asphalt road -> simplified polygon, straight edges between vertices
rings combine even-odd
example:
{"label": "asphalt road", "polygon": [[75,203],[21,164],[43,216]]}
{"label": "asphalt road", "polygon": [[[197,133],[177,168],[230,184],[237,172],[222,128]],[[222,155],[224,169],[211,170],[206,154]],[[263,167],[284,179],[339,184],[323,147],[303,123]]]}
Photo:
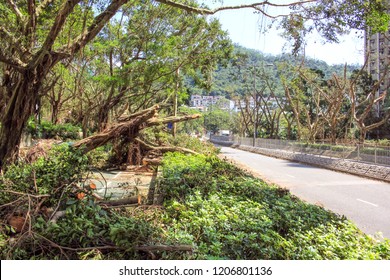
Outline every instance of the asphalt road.
{"label": "asphalt road", "polygon": [[390,184],[383,182],[373,180],[320,168],[285,160],[277,159],[232,148],[222,147],[221,151],[223,156],[233,160],[244,166],[248,169],[255,172],[266,181],[271,182],[288,189],[295,195],[308,202],[318,204],[334,212],[345,216],[352,221],[364,232],[372,235],[379,232],[386,238],[390,238]]}

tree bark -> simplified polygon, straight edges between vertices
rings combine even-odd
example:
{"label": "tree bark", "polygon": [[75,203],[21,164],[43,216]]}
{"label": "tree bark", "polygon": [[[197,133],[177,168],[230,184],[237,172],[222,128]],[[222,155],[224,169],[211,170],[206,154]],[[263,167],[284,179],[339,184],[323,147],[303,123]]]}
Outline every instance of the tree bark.
{"label": "tree bark", "polygon": [[38,93],[41,85],[40,80],[35,73],[35,71],[28,71],[28,70],[21,72],[13,70],[10,70],[10,78],[5,85],[6,91],[2,96],[5,105],[4,110],[1,116],[0,139],[0,169],[5,165],[7,161],[15,159],[17,156],[22,133],[28,119],[34,111],[38,98]]}
{"label": "tree bark", "polygon": [[123,138],[128,143],[134,142],[136,137],[139,135],[139,132],[147,127],[155,126],[171,122],[172,123],[194,119],[201,117],[199,114],[182,116],[174,117],[168,117],[161,119],[157,118],[157,113],[159,108],[158,104],[150,108],[136,113],[130,116],[121,122],[114,125],[106,129],[102,132],[91,136],[76,142],[75,142],[73,146],[78,149],[82,149],[86,153],[113,140],[117,140]]}
{"label": "tree bark", "polygon": [[157,113],[158,105],[156,105],[144,111],[139,115],[135,114],[126,121],[116,124],[111,127],[106,129],[102,132],[91,136],[76,142],[74,145],[74,147],[81,149],[85,152],[88,152],[113,140],[122,137],[126,137],[129,142],[138,136],[140,130],[144,127],[147,120],[154,117]]}
{"label": "tree bark", "polygon": [[131,196],[133,197],[122,198],[124,199],[111,200],[99,201],[98,203],[99,205],[110,206],[123,206],[137,204],[139,205],[140,203],[140,196]]}
{"label": "tree bark", "polygon": [[[69,0],[64,2],[57,13],[46,37],[41,47],[37,51],[33,50],[35,45],[36,17],[40,15],[41,7],[35,13],[35,6],[32,1],[29,8],[30,21],[26,30],[26,34],[22,34],[21,41],[25,40],[31,43],[25,46],[18,40],[14,40],[11,35],[6,38],[10,49],[25,49],[27,54],[17,57],[16,53],[12,51],[6,54],[2,48],[0,51],[0,61],[6,65],[2,73],[2,83],[0,87],[0,105],[3,112],[1,116],[0,141],[0,169],[3,168],[7,161],[11,160],[16,157],[21,138],[22,132],[28,119],[32,113],[37,102],[42,83],[48,73],[61,59],[70,58],[94,38],[105,25],[115,14],[118,9],[129,0],[112,0],[105,10],[95,17],[91,25],[71,43],[54,51],[53,47],[68,17],[80,0]],[[16,13],[23,19],[25,17],[20,13]],[[2,36],[9,33],[1,32]]]}

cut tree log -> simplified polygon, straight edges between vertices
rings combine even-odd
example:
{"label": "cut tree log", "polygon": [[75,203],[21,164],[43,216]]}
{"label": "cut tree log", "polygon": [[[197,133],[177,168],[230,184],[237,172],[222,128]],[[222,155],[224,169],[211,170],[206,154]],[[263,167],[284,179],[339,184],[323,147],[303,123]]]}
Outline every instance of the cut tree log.
{"label": "cut tree log", "polygon": [[153,158],[155,159],[144,158],[142,161],[143,165],[155,166],[159,166],[161,163],[161,158]]}
{"label": "cut tree log", "polygon": [[140,205],[141,203],[141,197],[139,196],[133,196],[125,198],[122,199],[112,200],[98,201],[97,203],[101,205],[108,206],[123,206],[136,204]]}

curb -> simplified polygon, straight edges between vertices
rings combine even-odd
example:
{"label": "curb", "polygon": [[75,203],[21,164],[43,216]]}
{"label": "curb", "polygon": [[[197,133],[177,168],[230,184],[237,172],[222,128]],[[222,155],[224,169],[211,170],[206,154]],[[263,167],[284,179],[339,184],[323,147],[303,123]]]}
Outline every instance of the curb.
{"label": "curb", "polygon": [[358,162],[337,158],[323,157],[315,155],[296,152],[292,152],[281,150],[274,150],[242,145],[237,145],[232,142],[212,141],[212,143],[239,149],[250,152],[288,160],[321,167],[335,171],[347,173],[381,181],[390,182],[390,167],[386,166]]}

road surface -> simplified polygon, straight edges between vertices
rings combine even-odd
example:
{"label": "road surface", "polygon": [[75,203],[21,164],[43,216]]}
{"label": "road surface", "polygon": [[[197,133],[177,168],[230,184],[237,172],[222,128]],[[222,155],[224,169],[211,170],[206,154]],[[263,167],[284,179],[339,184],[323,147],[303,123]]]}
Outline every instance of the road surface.
{"label": "road surface", "polygon": [[221,150],[222,155],[237,162],[242,165],[255,172],[266,181],[271,182],[288,189],[295,195],[308,202],[318,204],[334,212],[345,216],[351,220],[364,232],[372,235],[376,233],[381,232],[385,238],[390,238],[390,184],[383,182],[368,179],[294,162],[265,156],[227,147],[222,147]]}

